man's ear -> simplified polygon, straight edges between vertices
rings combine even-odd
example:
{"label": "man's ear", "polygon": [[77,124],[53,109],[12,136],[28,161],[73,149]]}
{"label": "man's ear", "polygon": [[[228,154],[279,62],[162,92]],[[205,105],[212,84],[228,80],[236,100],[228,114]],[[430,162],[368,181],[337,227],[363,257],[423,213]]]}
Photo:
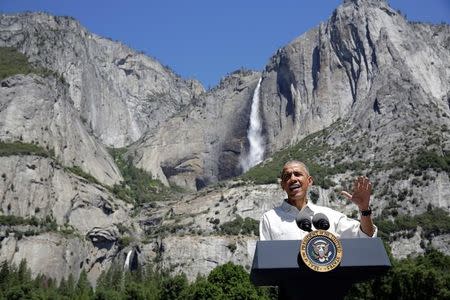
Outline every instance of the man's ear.
{"label": "man's ear", "polygon": [[308,179],[309,185],[313,185],[314,181],[313,177],[311,176],[310,175]]}

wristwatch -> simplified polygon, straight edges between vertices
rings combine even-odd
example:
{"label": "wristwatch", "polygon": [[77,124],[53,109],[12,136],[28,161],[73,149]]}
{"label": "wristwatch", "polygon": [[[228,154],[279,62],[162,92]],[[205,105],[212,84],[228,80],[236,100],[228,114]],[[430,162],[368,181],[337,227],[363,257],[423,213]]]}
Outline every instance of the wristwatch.
{"label": "wristwatch", "polygon": [[370,216],[372,213],[372,211],[370,207],[366,210],[361,210],[360,212],[362,216]]}

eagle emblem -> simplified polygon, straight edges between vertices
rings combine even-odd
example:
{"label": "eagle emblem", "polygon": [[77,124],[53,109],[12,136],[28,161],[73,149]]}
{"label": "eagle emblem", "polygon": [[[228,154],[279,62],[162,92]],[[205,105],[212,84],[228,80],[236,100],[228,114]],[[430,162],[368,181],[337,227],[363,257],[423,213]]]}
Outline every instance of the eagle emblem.
{"label": "eagle emblem", "polygon": [[300,255],[305,265],[314,271],[319,272],[328,272],[336,268],[340,264],[343,254],[342,245],[335,235],[330,232],[323,230],[314,230],[305,236],[300,245]]}
{"label": "eagle emblem", "polygon": [[314,240],[313,247],[315,256],[315,260],[316,259],[322,263],[328,261],[329,257],[333,254],[331,253],[333,252],[329,251],[329,244],[324,240],[320,239],[315,241]]}

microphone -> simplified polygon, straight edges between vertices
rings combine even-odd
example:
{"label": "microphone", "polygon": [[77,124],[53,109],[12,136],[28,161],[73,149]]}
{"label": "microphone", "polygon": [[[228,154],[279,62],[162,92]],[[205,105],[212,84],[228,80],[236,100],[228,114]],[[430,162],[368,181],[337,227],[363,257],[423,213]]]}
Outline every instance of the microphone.
{"label": "microphone", "polygon": [[297,226],[302,230],[309,232],[313,231],[312,230],[312,224],[310,219],[310,215],[306,212],[304,211],[302,211],[297,215],[296,220]]}
{"label": "microphone", "polygon": [[329,220],[325,214],[321,213],[318,213],[313,216],[312,221],[313,224],[316,229],[327,230],[330,228]]}

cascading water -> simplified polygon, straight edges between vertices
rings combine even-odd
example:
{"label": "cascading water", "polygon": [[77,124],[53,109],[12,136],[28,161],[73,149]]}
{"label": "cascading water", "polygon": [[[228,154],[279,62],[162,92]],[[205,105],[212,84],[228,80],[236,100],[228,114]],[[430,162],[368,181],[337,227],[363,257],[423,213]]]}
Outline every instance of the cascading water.
{"label": "cascading water", "polygon": [[245,157],[241,159],[241,166],[244,172],[245,172],[263,160],[264,150],[264,143],[262,135],[262,127],[261,120],[259,112],[260,92],[260,85],[263,78],[260,78],[257,85],[253,95],[251,110],[250,119],[250,126],[247,133],[247,137],[249,142],[249,152]]}
{"label": "cascading water", "polygon": [[129,271],[130,269],[130,261],[133,250],[130,250],[127,254],[124,265],[124,271]]}

